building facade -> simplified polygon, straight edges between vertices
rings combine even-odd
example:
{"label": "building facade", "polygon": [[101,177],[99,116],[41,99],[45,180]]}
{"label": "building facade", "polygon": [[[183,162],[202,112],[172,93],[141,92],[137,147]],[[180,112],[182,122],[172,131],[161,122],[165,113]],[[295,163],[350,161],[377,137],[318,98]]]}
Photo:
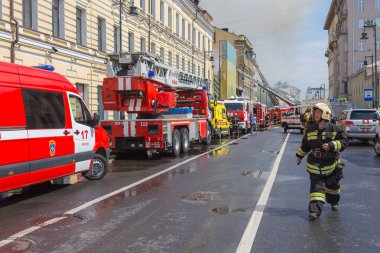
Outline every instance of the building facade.
{"label": "building facade", "polygon": [[[328,31],[329,38],[328,45],[325,55],[328,59],[329,77],[329,98],[346,98],[350,100],[353,95],[354,90],[349,86],[349,77],[358,71],[364,68],[364,62],[366,58],[375,54],[375,46],[378,54],[380,51],[380,35],[376,42],[372,28],[367,28],[368,40],[361,39],[364,30],[365,20],[371,20],[380,25],[380,0],[332,0],[331,6],[325,22],[324,29]],[[377,35],[380,31],[377,27]]]}
{"label": "building facade", "polygon": [[[146,0],[124,1],[108,0],[99,1],[81,0],[2,0],[0,12],[0,60],[17,63],[28,66],[45,65],[53,65],[57,72],[65,76],[78,88],[92,112],[99,112],[102,118],[117,118],[118,114],[111,112],[103,112],[101,98],[102,82],[106,73],[105,62],[109,53],[146,51],[160,55],[165,64],[212,79],[213,75],[212,64],[207,56],[212,51],[214,30],[212,17],[207,12],[198,6],[199,1],[181,0]],[[137,7],[138,12],[136,16],[130,13],[131,6]]]}
{"label": "building facade", "polygon": [[325,99],[326,98],[325,89],[324,87],[316,87],[314,88],[310,87],[309,86],[306,92],[306,100],[323,99]]}
{"label": "building facade", "polygon": [[[255,67],[254,69],[253,61],[254,51],[251,43],[246,36],[242,35],[237,35],[229,32],[226,28],[222,29],[216,28],[215,34],[214,49],[214,55],[219,56],[221,55],[220,50],[221,49],[220,44],[221,41],[227,41],[235,47],[236,53],[236,77],[235,82],[236,88],[236,96],[242,97],[253,100],[256,89],[254,83]],[[220,69],[221,63],[217,58],[215,62],[218,62],[215,67]],[[220,83],[216,83],[214,89],[217,90],[222,86]]]}

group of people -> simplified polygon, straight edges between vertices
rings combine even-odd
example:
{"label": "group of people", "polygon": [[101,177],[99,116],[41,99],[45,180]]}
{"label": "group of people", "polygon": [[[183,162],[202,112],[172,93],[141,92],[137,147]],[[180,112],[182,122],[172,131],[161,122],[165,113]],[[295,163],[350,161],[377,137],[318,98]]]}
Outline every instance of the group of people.
{"label": "group of people", "polygon": [[332,115],[331,111],[327,105],[323,103],[318,103],[311,109],[307,110],[303,116],[303,122],[305,127],[302,143],[296,154],[297,164],[300,164],[303,158],[307,155],[307,161],[306,166],[310,179],[309,206],[309,220],[313,221],[320,217],[325,202],[330,203],[333,211],[338,210],[341,190],[340,181],[343,177],[343,171],[344,165],[341,161],[340,154],[348,145],[348,139],[345,133],[331,121]]}

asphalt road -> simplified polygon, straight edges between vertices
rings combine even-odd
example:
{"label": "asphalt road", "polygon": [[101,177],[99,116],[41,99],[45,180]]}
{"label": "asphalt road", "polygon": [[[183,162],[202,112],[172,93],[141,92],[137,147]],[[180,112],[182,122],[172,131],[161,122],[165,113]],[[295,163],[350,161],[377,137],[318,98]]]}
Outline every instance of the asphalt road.
{"label": "asphalt road", "polygon": [[[278,128],[239,140],[200,157],[207,149],[200,145],[193,147],[189,155],[176,159],[165,156],[151,160],[139,155],[120,157],[111,164],[110,171],[103,180],[94,182],[86,181],[75,185],[61,186],[45,184],[32,187],[24,193],[0,201],[0,242],[22,231],[26,234],[0,248],[0,252],[235,252],[252,215],[258,209],[257,204],[286,136]],[[304,164],[296,166],[294,156],[302,135],[291,133],[253,244],[252,252],[376,252],[380,252],[380,226],[376,210],[380,207],[379,194],[380,159],[374,156],[373,147],[367,144],[355,143],[342,155],[346,165],[340,211],[333,213],[327,205],[321,217],[316,223],[307,221],[308,179]],[[144,179],[142,183],[134,187],[128,187],[97,202],[92,203],[71,215],[64,213],[88,202]],[[233,140],[214,141],[209,150]],[[50,225],[44,223],[55,218],[62,219]],[[151,179],[145,178],[160,172],[164,173]]]}

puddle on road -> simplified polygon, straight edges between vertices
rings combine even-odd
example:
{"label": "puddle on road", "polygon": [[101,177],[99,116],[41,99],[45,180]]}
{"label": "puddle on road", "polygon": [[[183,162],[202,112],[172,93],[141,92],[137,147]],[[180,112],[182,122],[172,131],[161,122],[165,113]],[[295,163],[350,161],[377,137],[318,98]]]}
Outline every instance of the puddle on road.
{"label": "puddle on road", "polygon": [[210,153],[209,152],[209,156],[223,156],[228,154],[229,152],[230,154],[230,147],[227,146],[213,151]]}
{"label": "puddle on road", "polygon": [[9,253],[18,252],[26,252],[32,249],[36,244],[33,240],[27,239],[18,239],[1,248],[1,252],[11,252]]}
{"label": "puddle on road", "polygon": [[221,198],[218,192],[195,192],[190,194],[182,196],[181,199],[186,202],[194,204],[199,204],[197,203],[203,204],[201,203],[206,203],[217,200],[220,200]]}
{"label": "puddle on road", "polygon": [[236,208],[232,209],[230,206],[227,206],[223,207],[219,207],[211,209],[212,211],[218,215],[222,215],[221,216],[225,215],[229,215],[235,213],[241,213],[246,212],[248,208]]}
{"label": "puddle on road", "polygon": [[247,171],[240,174],[243,176],[245,176],[255,178],[259,178],[263,173],[263,171],[261,170],[257,171]]}

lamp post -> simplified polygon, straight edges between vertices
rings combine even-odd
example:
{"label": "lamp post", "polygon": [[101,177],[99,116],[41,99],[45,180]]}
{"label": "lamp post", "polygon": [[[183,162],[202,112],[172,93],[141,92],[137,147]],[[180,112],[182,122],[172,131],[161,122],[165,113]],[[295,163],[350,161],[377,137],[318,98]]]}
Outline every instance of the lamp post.
{"label": "lamp post", "polygon": [[375,96],[374,103],[375,108],[378,108],[378,80],[377,61],[377,37],[376,33],[377,27],[376,22],[373,20],[366,20],[364,25],[363,28],[364,29],[362,35],[361,39],[363,40],[367,40],[368,38],[365,28],[371,28],[373,29],[374,39],[374,47],[375,53],[374,57],[375,67],[375,75],[374,88],[374,92]]}
{"label": "lamp post", "polygon": [[[372,87],[374,90],[375,83],[374,76],[375,78],[374,65],[374,56],[372,55],[370,56],[365,56],[364,65],[365,66],[367,66],[368,65],[367,58],[371,58],[371,62],[372,74]],[[372,102],[374,109],[376,105],[375,106],[375,101],[373,101],[373,104]]]}

